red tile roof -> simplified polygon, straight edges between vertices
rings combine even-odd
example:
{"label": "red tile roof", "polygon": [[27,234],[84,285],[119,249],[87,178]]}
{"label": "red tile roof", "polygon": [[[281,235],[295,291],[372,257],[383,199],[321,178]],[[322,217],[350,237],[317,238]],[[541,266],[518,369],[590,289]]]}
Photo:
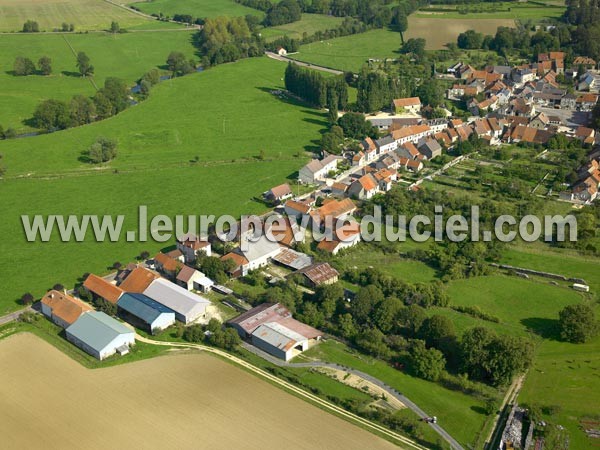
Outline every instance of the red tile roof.
{"label": "red tile roof", "polygon": [[102,278],[94,274],[90,274],[85,281],[83,285],[87,289],[95,294],[111,303],[116,304],[118,300],[123,293],[123,290]]}

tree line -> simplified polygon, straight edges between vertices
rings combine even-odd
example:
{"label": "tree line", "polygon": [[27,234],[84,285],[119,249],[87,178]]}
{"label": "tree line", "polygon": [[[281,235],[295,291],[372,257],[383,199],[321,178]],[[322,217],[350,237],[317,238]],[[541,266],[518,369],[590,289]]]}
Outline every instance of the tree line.
{"label": "tree line", "polygon": [[311,70],[290,62],[286,69],[284,78],[285,82],[285,86],[287,90],[317,107],[322,108],[330,104],[337,109],[345,109],[348,102],[348,94],[346,82],[342,76],[331,77],[327,78],[315,70]]}
{"label": "tree line", "polygon": [[50,132],[90,123],[97,120],[102,120],[117,114],[129,106],[130,91],[125,81],[114,77],[108,77],[105,81],[104,86],[91,98],[80,95],[73,96],[70,102],[53,99],[46,100],[40,103],[34,112],[33,118],[37,127]]}

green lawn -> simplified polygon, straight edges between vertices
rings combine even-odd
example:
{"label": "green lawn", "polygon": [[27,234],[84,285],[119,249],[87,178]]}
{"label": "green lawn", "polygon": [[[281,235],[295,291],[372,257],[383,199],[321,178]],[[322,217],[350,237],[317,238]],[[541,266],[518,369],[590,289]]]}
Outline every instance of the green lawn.
{"label": "green lawn", "polygon": [[305,353],[305,356],[333,362],[357,369],[369,374],[383,381],[405,395],[417,404],[428,414],[437,416],[440,425],[446,429],[451,435],[465,446],[474,442],[479,434],[486,424],[486,415],[480,412],[484,404],[473,397],[454,391],[446,389],[437,384],[416,378],[394,368],[383,362],[361,354],[334,340],[327,340]]}
{"label": "green lawn", "polygon": [[344,18],[323,15],[319,14],[310,14],[304,13],[300,21],[290,23],[274,27],[266,28],[261,31],[262,36],[268,41],[272,40],[285,35],[291,38],[301,39],[304,33],[310,36],[318,31],[323,31],[329,29],[336,29],[342,22]]}
{"label": "green lawn", "polygon": [[[100,33],[60,35],[4,35],[0,40],[0,62],[5,69],[0,72],[0,123],[5,129],[11,127],[20,132],[25,132],[31,129],[24,121],[30,119],[37,105],[43,100],[51,98],[67,100],[76,94],[92,96],[96,90],[89,79],[81,78],[77,73],[75,56],[69,46],[69,43],[76,52],[83,51],[89,56],[95,68],[94,82],[100,87],[105,78],[111,76],[122,78],[132,85],[146,72],[152,68],[163,66],[169,53],[174,50],[181,51],[191,58],[196,52],[191,42],[192,32],[158,32],[130,33],[115,35]],[[49,76],[34,75],[23,77],[14,76],[11,71],[16,56],[27,56],[35,63],[44,55],[52,59],[53,73]]]}
{"label": "green lawn", "polygon": [[[0,295],[0,314],[17,308],[16,299],[28,290],[38,296],[58,281],[69,286],[85,272],[105,272],[114,261],[131,261],[141,250],[156,251],[165,245],[160,243],[95,243],[90,240],[80,243],[26,243],[20,217],[24,214],[126,214],[124,230],[135,228],[138,205],[148,205],[150,214],[244,214],[264,211],[264,204],[253,199],[270,187],[282,183],[305,163],[304,149],[311,149],[326,123],[321,113],[270,94],[270,89],[281,89],[285,65],[263,57],[221,66],[208,71],[163,83],[155,88],[149,100],[110,119],[87,126],[32,138],[2,141],[0,147],[8,177],[0,183],[0,197],[3,207],[0,250],[5,256],[0,268],[3,289]],[[119,139],[119,155],[104,171],[78,161],[79,156],[97,137],[102,135]],[[265,160],[255,159],[262,149],[265,153]],[[197,155],[201,158],[197,165],[189,162]]]}
{"label": "green lawn", "polygon": [[261,17],[265,14],[258,10],[241,5],[232,0],[150,0],[130,3],[130,6],[134,6],[145,13],[150,14],[162,14],[171,17],[176,14],[188,14],[198,18],[211,18],[221,16],[230,16],[235,17],[250,14],[256,15]]}
{"label": "green lawn", "polygon": [[34,20],[39,23],[40,31],[51,31],[61,27],[62,23],[75,24],[75,31],[96,30],[104,30],[110,28],[111,21],[117,21],[124,28],[141,24],[152,20],[102,0],[36,0],[32,1],[14,0],[0,0],[0,31],[5,32],[21,31],[25,21]]}

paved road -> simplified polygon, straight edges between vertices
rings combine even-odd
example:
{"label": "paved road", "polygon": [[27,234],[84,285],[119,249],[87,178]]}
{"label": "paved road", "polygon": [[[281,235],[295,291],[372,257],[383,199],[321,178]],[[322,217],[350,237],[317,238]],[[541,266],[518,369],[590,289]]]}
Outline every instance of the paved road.
{"label": "paved road", "polygon": [[326,72],[338,75],[345,73],[342,71],[333,69],[321,66],[303,62],[271,52],[265,52],[266,56],[272,59],[284,62],[292,62],[302,67],[306,67],[320,71]]}
{"label": "paved road", "polygon": [[244,360],[222,350],[200,344],[195,344],[176,342],[166,342],[153,340],[136,335],[136,340],[150,344],[164,346],[196,349],[209,352],[219,356],[249,370],[295,394],[312,402],[321,407],[360,425],[365,428],[369,429],[392,439],[397,443],[402,445],[402,448],[422,450],[426,450],[426,448],[406,437],[388,429],[383,426],[365,419],[342,408],[274,375],[262,369],[255,366]]}
{"label": "paved road", "polygon": [[[380,380],[364,372],[336,364],[321,362],[289,363],[276,358],[243,341],[242,346],[247,350],[267,360],[271,363],[280,367],[292,367],[303,368],[318,367],[329,368],[346,371],[362,378],[376,385],[384,390],[391,396],[397,399],[414,412],[421,418],[430,417],[430,415],[426,414],[419,406],[393,388],[387,385]],[[455,450],[464,450],[464,448],[448,433],[438,424],[429,424],[431,428]]]}
{"label": "paved road", "polygon": [[0,326],[13,321],[16,321],[20,316],[22,313],[30,311],[34,311],[32,307],[27,307],[15,312],[8,314],[4,316],[0,317]]}

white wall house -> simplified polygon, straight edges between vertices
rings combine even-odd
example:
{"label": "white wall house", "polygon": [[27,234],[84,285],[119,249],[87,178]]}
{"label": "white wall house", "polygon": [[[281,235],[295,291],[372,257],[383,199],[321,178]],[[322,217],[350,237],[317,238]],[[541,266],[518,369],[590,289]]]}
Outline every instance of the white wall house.
{"label": "white wall house", "polygon": [[339,158],[333,155],[331,155],[321,160],[313,160],[299,170],[299,179],[301,183],[312,184],[325,180],[328,176],[329,172],[337,170]]}

